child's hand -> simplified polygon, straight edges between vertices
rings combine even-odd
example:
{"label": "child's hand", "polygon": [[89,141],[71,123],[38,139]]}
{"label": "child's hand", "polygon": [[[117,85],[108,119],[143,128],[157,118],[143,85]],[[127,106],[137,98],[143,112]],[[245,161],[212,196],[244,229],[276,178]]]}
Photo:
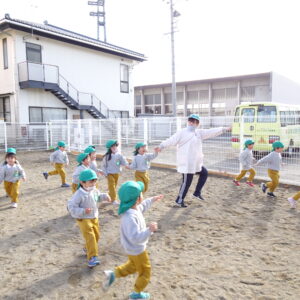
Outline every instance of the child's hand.
{"label": "child's hand", "polygon": [[159,196],[155,196],[151,199],[153,199],[153,202],[155,202],[164,198],[164,195],[157,195]]}
{"label": "child's hand", "polygon": [[86,208],[85,210],[85,214],[90,214],[92,210],[91,208]]}
{"label": "child's hand", "polygon": [[158,227],[156,222],[151,222],[149,225],[149,229],[152,233],[153,232],[157,231]]}

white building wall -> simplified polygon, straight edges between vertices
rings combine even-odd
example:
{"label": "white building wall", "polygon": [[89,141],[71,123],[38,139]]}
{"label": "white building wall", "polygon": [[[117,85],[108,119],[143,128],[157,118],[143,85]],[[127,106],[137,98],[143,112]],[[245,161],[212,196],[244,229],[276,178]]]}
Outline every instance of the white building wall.
{"label": "white building wall", "polygon": [[[133,90],[130,76],[129,81],[129,93],[120,93],[120,64],[128,64],[131,68],[133,61],[97,51],[42,37],[32,36],[21,32],[15,31],[16,47],[16,63],[26,61],[26,42],[38,44],[42,46],[42,62],[45,64],[50,64],[59,66],[60,73],[77,89],[81,92],[94,93],[110,110],[122,110],[129,111],[130,115],[133,115],[134,102],[133,101]],[[54,96],[50,93],[47,93],[50,100]]]}
{"label": "white building wall", "polygon": [[276,73],[272,72],[272,102],[282,103],[289,104],[295,104],[299,105],[300,103],[300,85],[285,77]]}

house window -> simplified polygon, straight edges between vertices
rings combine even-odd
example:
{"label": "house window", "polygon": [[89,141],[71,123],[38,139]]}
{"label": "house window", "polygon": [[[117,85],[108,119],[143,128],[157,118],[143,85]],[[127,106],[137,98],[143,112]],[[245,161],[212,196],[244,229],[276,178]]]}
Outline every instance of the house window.
{"label": "house window", "polygon": [[41,123],[48,122],[54,120],[66,120],[67,118],[67,109],[63,108],[55,108],[35,107],[29,107],[29,121],[30,123],[34,123],[36,122]]}
{"label": "house window", "polygon": [[0,97],[0,119],[5,121],[6,122],[11,122],[11,116],[10,105],[10,101],[9,97]]}
{"label": "house window", "polygon": [[34,63],[38,63],[40,64],[42,63],[41,46],[36,44],[30,43],[26,43],[26,55],[27,61]]}
{"label": "house window", "polygon": [[165,114],[172,114],[172,97],[171,93],[166,93],[164,94],[165,110]]}
{"label": "house window", "polygon": [[159,94],[153,94],[151,95],[145,95],[145,113],[152,114],[161,114],[161,95]]}
{"label": "house window", "polygon": [[137,115],[141,113],[141,95],[136,95],[135,98],[135,116],[139,116]]}
{"label": "house window", "polygon": [[4,69],[8,69],[8,53],[7,44],[7,40],[5,37],[2,41],[3,47],[3,61]]}
{"label": "house window", "polygon": [[120,91],[124,93],[129,93],[129,69],[128,65],[122,64],[120,66]]}

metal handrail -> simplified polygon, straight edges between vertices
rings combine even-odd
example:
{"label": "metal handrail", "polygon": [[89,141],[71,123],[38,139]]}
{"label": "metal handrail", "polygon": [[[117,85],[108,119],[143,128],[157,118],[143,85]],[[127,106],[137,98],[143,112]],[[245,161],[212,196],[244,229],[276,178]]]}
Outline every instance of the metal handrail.
{"label": "metal handrail", "polygon": [[[46,75],[45,66],[57,67],[57,78],[56,82],[61,89],[69,96],[73,97],[74,99],[73,93],[77,95],[75,101],[80,105],[82,105],[82,99],[80,99],[80,94],[89,95],[90,103],[87,105],[94,107],[101,112],[104,116],[108,118],[111,117],[117,117],[115,113],[113,111],[109,110],[108,106],[103,103],[96,95],[92,93],[82,92],[76,89],[76,87],[69,82],[65,77],[60,74],[59,68],[57,65],[47,64],[35,63],[27,61],[22,61],[24,62],[18,63],[19,75],[19,80],[21,83],[20,74],[20,66],[25,63],[26,65],[27,80],[30,80],[29,68],[29,64],[40,65],[42,69],[42,77],[40,81],[45,82]],[[64,87],[63,83],[65,83],[67,87]],[[70,95],[72,90],[73,91],[72,95]],[[94,104],[98,102],[98,105]]]}

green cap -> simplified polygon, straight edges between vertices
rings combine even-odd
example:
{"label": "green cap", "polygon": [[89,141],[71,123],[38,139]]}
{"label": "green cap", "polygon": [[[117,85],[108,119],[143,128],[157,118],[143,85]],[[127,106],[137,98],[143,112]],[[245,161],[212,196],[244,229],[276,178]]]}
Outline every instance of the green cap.
{"label": "green cap", "polygon": [[135,149],[138,149],[142,147],[146,146],[146,144],[142,142],[140,142],[135,145]]}
{"label": "green cap", "polygon": [[66,145],[64,141],[59,141],[57,145],[59,146],[57,147],[66,147]]}
{"label": "green cap", "polygon": [[88,181],[92,180],[97,179],[97,175],[94,170],[88,169],[86,169],[82,171],[79,176],[79,180],[82,181]]}
{"label": "green cap", "polygon": [[8,148],[7,150],[7,154],[8,153],[16,154],[16,149],[14,148]]}
{"label": "green cap", "polygon": [[94,148],[90,146],[88,146],[84,151],[84,153],[91,154],[89,153],[96,152],[95,148]]}
{"label": "green cap", "polygon": [[132,181],[128,181],[124,183],[123,183],[120,188],[118,192],[119,197],[120,201],[120,204],[118,212],[119,215],[125,212],[129,209],[136,203],[137,199],[140,195],[144,189],[144,185],[143,182],[139,181],[138,182]]}
{"label": "green cap", "polygon": [[244,147],[245,145],[244,149],[246,149],[248,145],[251,145],[255,143],[253,140],[249,139],[250,140],[246,140],[244,143]]}
{"label": "green cap", "polygon": [[200,123],[200,119],[199,115],[195,114],[191,114],[188,118],[189,120],[190,118],[193,119],[198,120]]}
{"label": "green cap", "polygon": [[277,141],[272,144],[273,151],[277,148],[284,148],[284,144],[281,142],[279,141]]}
{"label": "green cap", "polygon": [[89,145],[88,147],[94,148],[95,150],[96,146],[94,145]]}
{"label": "green cap", "polygon": [[82,163],[82,161],[88,157],[88,153],[81,153],[76,157],[76,161],[80,164]]}
{"label": "green cap", "polygon": [[113,145],[117,143],[117,140],[109,140],[108,142],[107,140],[106,147],[108,149],[110,149]]}

